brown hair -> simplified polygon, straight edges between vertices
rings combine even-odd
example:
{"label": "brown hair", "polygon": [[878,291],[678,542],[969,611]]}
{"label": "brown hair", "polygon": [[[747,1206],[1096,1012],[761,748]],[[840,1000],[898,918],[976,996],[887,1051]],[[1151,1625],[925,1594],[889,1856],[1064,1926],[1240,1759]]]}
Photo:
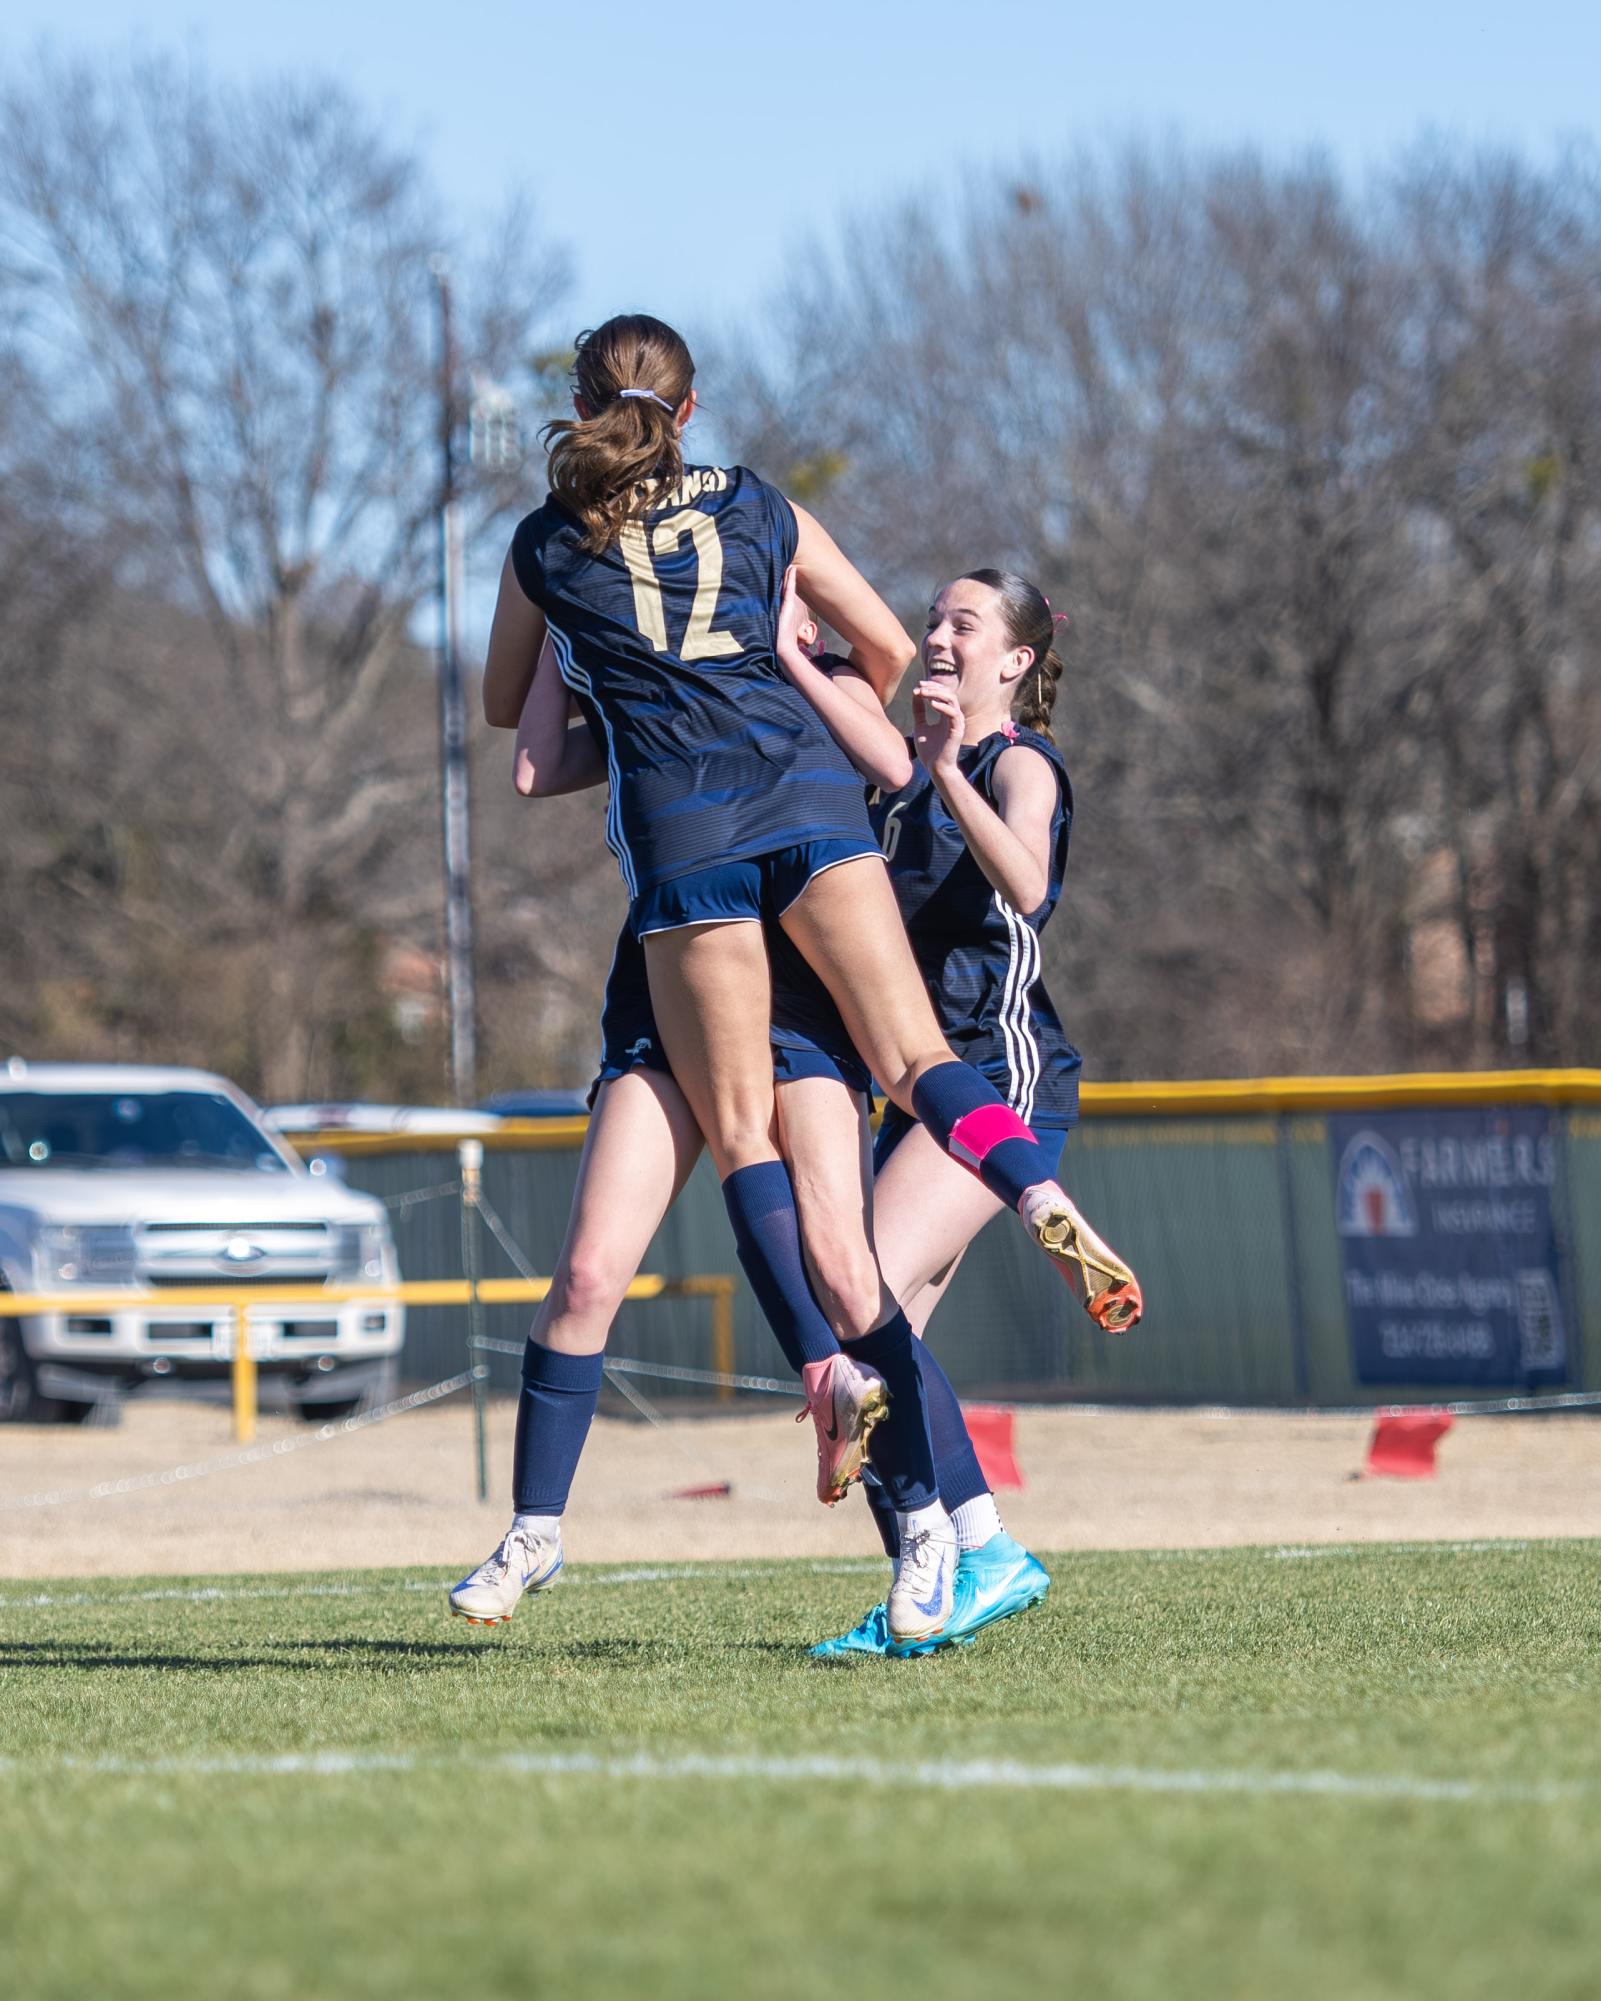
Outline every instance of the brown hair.
{"label": "brown hair", "polygon": [[964,573],[964,580],[976,581],[992,590],[999,597],[1009,646],[1030,649],[1033,659],[1020,680],[1013,704],[1016,720],[1023,726],[1053,740],[1050,720],[1064,666],[1054,647],[1056,621],[1047,598],[1032,583],[1017,574],[989,568]]}
{"label": "brown hair", "polygon": [[[554,420],[545,427],[551,493],[583,524],[585,545],[594,554],[604,553],[626,523],[642,515],[656,490],[677,486],[684,465],[676,429],[677,413],[694,384],[694,363],[685,342],[672,328],[646,314],[619,315],[578,336],[572,376],[574,389],[591,413],[586,417]],[[648,391],[649,395],[622,397],[625,389]]]}

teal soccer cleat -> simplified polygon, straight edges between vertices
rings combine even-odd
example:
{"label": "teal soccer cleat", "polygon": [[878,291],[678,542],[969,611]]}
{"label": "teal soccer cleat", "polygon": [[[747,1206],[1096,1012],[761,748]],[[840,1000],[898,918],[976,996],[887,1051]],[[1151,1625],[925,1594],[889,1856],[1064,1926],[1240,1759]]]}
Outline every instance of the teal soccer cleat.
{"label": "teal soccer cleat", "polygon": [[1024,1611],[1042,1599],[1049,1588],[1050,1577],[1035,1557],[1001,1530],[979,1549],[961,1552],[954,1587],[954,1607],[949,1623],[935,1641],[899,1646],[891,1643],[885,1651],[902,1658],[933,1651],[941,1645],[970,1642],[980,1630]]}
{"label": "teal soccer cleat", "polygon": [[948,1644],[970,1644],[969,1636],[945,1634],[921,1642],[902,1644],[892,1642],[888,1629],[886,1604],[881,1601],[850,1631],[836,1638],[818,1643],[809,1650],[812,1658],[832,1660],[855,1654],[903,1658],[935,1651]]}
{"label": "teal soccer cleat", "polygon": [[881,1601],[851,1631],[810,1648],[812,1658],[837,1659],[854,1654],[907,1658],[924,1655],[954,1644],[970,1644],[979,1630],[1024,1611],[1044,1598],[1051,1578],[1038,1560],[1002,1530],[977,1550],[960,1554],[955,1577],[953,1614],[945,1630],[933,1639],[900,1645],[890,1640],[885,1603]]}
{"label": "teal soccer cleat", "polygon": [[841,1636],[818,1643],[809,1650],[811,1657],[821,1659],[837,1659],[851,1654],[884,1655],[890,1651],[886,1604],[881,1600],[854,1628]]}

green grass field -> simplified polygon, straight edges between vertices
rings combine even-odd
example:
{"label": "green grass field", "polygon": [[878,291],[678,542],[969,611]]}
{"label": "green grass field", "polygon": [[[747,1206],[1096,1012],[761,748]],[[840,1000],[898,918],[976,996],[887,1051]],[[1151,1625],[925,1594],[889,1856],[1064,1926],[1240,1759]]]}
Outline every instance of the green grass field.
{"label": "green grass field", "polygon": [[1594,1996],[1601,1984],[1601,1548],[1568,1544],[1060,1557],[1047,1603],[968,1648],[915,1663],[809,1663],[803,1644],[852,1621],[878,1591],[877,1570],[792,1564],[577,1571],[507,1628],[485,1633],[445,1619],[431,1583],[400,1574],[0,1586],[0,1992],[9,1997],[591,1996],[1070,1995],[1089,1997]]}

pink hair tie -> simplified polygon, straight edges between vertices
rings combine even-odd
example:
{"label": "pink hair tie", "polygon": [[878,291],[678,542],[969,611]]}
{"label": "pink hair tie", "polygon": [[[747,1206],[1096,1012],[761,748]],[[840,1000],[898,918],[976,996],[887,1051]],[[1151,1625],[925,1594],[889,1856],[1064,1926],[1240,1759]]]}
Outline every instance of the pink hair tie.
{"label": "pink hair tie", "polygon": [[1008,717],[1002,726],[1002,732],[1009,741],[1015,740],[1018,734],[1018,726],[1015,719]]}

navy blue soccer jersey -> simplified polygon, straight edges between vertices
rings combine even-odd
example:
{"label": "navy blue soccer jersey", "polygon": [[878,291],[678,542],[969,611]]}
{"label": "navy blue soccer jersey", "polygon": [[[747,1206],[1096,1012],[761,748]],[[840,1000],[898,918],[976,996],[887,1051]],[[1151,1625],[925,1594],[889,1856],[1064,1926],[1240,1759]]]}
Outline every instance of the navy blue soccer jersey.
{"label": "navy blue soccer jersey", "polygon": [[786,678],[774,652],[783,576],[795,553],[798,528],[787,500],[748,469],[695,466],[599,556],[585,547],[581,525],[553,496],[520,523],[512,543],[512,564],[524,593],[545,615],[562,675],[607,750],[610,785],[607,834],[630,897],[678,877],[809,840],[868,836],[860,780],[805,697]]}
{"label": "navy blue soccer jersey", "polygon": [[1058,779],[1058,799],[1052,822],[1048,890],[1041,907],[1025,915],[1016,912],[990,884],[921,762],[908,785],[895,794],[872,793],[869,810],[920,970],[925,978],[942,1028],[956,1056],[978,1067],[1026,1123],[1061,1127],[1076,1121],[1081,1053],[1068,1041],[1043,979],[1039,932],[1059,900],[1066,867],[1073,808],[1071,786],[1060,753],[1050,740],[1024,728],[1009,734],[1000,731],[957,752],[960,770],[993,806],[995,764],[1016,743],[1043,755]]}

